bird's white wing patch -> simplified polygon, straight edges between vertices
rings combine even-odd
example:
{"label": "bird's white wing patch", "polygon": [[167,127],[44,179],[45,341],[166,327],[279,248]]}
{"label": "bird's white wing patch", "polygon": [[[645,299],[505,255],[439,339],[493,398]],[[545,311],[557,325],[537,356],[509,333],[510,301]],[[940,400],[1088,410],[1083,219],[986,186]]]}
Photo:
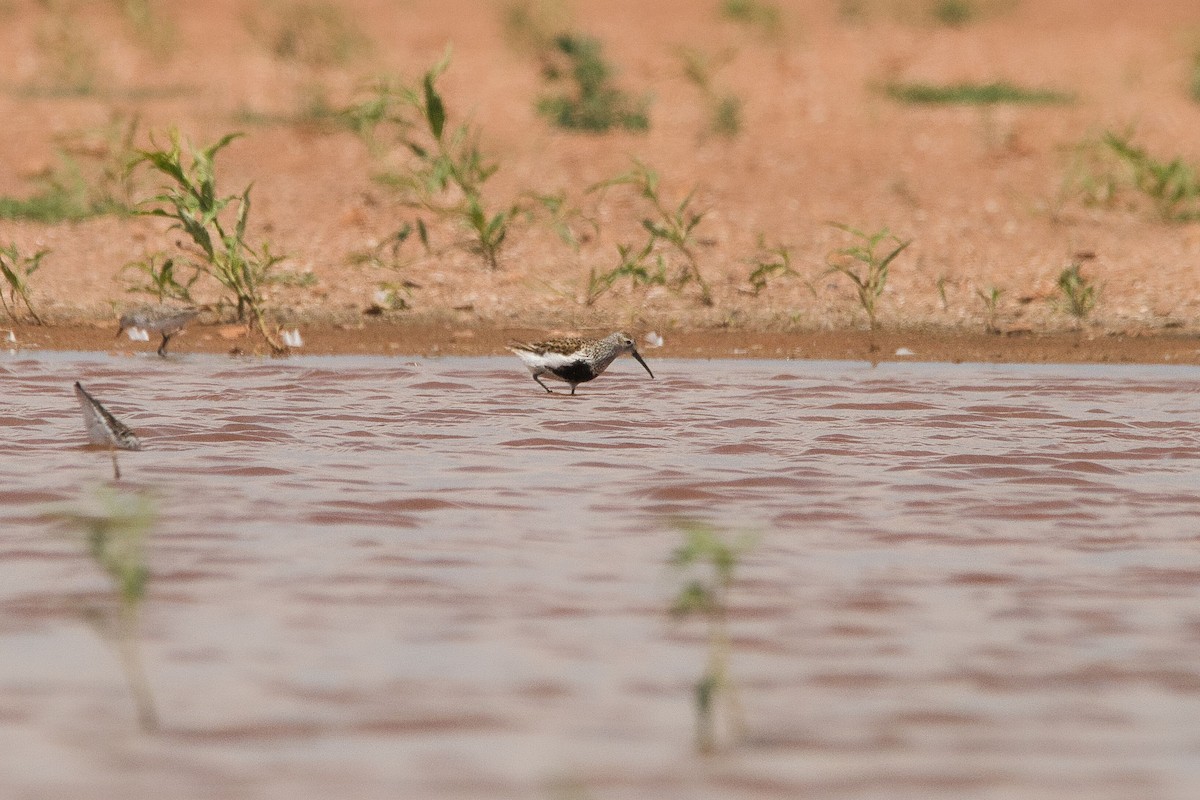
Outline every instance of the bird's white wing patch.
{"label": "bird's white wing patch", "polygon": [[553,352],[538,353],[526,350],[512,348],[512,352],[516,355],[531,369],[554,369],[572,363],[579,359],[574,355],[569,356]]}
{"label": "bird's white wing patch", "polygon": [[572,363],[578,360],[578,356],[574,354],[570,355],[565,355],[553,352],[548,352],[540,356],[541,363],[548,368],[552,369],[564,366]]}

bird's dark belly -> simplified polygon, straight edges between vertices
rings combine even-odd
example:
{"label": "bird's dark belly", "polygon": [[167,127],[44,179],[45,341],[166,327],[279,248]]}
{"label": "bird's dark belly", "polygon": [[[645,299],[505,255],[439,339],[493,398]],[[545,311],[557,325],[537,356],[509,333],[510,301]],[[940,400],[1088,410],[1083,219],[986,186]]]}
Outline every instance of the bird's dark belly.
{"label": "bird's dark belly", "polygon": [[590,364],[582,360],[578,360],[568,364],[552,369],[553,373],[566,382],[575,384],[587,382],[597,377]]}

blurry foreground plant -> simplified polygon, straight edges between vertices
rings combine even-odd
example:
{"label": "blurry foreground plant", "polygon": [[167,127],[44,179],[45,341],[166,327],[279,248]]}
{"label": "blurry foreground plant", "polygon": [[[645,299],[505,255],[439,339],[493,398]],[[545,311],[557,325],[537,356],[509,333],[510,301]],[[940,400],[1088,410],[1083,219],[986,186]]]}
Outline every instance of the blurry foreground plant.
{"label": "blurry foreground plant", "polygon": [[679,520],[674,525],[683,535],[684,541],[672,553],[670,564],[680,573],[682,584],[670,607],[670,614],[678,620],[698,616],[705,620],[708,633],[708,646],[705,667],[695,686],[696,744],[701,752],[711,752],[717,745],[716,726],[717,703],[721,702],[725,711],[726,728],[731,741],[738,741],[744,733],[744,722],[735,684],[730,672],[731,641],[728,628],[729,595],[741,558],[755,543],[745,534],[732,542],[712,525],[692,520]]}
{"label": "blurry foreground plant", "polygon": [[157,730],[159,722],[152,694],[141,659],[139,643],[139,618],[141,605],[145,599],[150,575],[145,556],[145,542],[157,519],[156,505],[152,497],[143,492],[125,493],[106,487],[96,491],[90,501],[76,507],[51,511],[50,518],[66,525],[81,535],[88,555],[109,580],[114,609],[109,617],[97,616],[97,627],[103,638],[111,642],[117,650],[134,702],[140,726],[146,731]]}

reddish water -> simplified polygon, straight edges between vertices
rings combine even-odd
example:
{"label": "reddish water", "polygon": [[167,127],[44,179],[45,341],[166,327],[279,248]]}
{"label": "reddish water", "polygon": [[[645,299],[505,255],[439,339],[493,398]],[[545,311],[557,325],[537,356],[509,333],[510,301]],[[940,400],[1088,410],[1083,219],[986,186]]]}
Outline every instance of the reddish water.
{"label": "reddish water", "polygon": [[[515,359],[296,359],[276,362],[14,354],[0,359],[0,652],[0,797],[9,798],[733,798],[1193,798],[1200,792],[1200,372],[1194,369],[1005,367],[653,360],[654,382],[627,358],[573,398],[544,395]],[[47,504],[77,500],[112,475],[107,454],[87,449],[70,384],[78,378],[143,438],[145,451],[120,455],[127,485],[161,492],[143,654],[165,727],[158,735],[139,734],[117,660],[81,614],[106,585],[77,545],[41,518]],[[733,592],[734,665],[749,730],[746,744],[705,758],[693,753],[690,687],[702,665],[704,638],[698,623],[672,624],[664,611],[677,584],[665,562],[681,536],[669,521],[680,514],[760,535]]]}

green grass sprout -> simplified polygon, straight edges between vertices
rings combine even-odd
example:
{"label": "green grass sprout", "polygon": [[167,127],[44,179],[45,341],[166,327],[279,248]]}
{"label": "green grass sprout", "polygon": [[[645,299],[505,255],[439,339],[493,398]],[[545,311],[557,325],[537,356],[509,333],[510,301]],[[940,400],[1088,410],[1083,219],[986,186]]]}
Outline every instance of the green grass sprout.
{"label": "green grass sprout", "polygon": [[1167,222],[1187,222],[1200,219],[1200,181],[1195,168],[1180,157],[1165,161],[1152,156],[1146,149],[1133,144],[1132,133],[1117,133],[1109,131],[1103,137],[1104,143],[1119,160],[1128,167],[1135,188],[1151,200],[1160,219]]}
{"label": "green grass sprout", "polygon": [[[834,227],[851,235],[857,240],[856,244],[836,250],[827,260],[829,273],[840,273],[852,281],[859,303],[868,317],[869,329],[873,334],[877,327],[877,304],[886,286],[891,263],[911,244],[912,240],[900,241],[885,228],[873,233],[868,233],[840,223],[829,223]],[[885,254],[876,251],[885,241],[889,241],[890,250]]]}
{"label": "green grass sprout", "polygon": [[976,294],[984,305],[985,311],[985,331],[990,334],[996,334],[1000,333],[998,322],[999,301],[1004,292],[996,286],[990,286],[986,291],[982,289],[976,289]]}
{"label": "green grass sprout", "polygon": [[[380,87],[380,111],[357,117],[366,123],[366,129],[374,129],[376,118],[395,128],[410,161],[407,168],[376,176],[381,183],[400,193],[402,203],[432,217],[453,219],[466,231],[465,248],[477,255],[493,270],[499,269],[499,257],[512,225],[521,213],[521,207],[515,203],[497,208],[487,202],[483,188],[499,167],[489,159],[479,144],[480,131],[469,123],[451,124],[445,99],[437,87],[437,81],[449,66],[452,50],[447,49],[440,61],[423,74],[419,87],[407,89],[394,85]],[[429,249],[429,224],[424,218],[418,218],[415,223],[422,243]]]}
{"label": "green grass sprout", "polygon": [[1058,304],[1061,309],[1076,319],[1077,324],[1081,324],[1094,308],[1098,298],[1098,290],[1094,283],[1081,272],[1081,263],[1076,261],[1060,273],[1057,283],[1059,291]]}
{"label": "green grass sprout", "polygon": [[[700,268],[697,253],[699,243],[694,232],[706,213],[692,210],[695,188],[675,204],[666,201],[659,192],[659,173],[635,158],[633,168],[627,172],[588,188],[589,193],[617,186],[630,186],[647,204],[650,212],[641,218],[641,226],[647,237],[642,246],[636,249],[631,245],[618,246],[622,262],[617,269],[623,274],[639,274],[637,270],[645,268],[650,258],[659,266],[665,279],[666,260],[663,254],[664,249],[673,254],[678,269],[668,284],[679,290],[693,282],[699,287],[701,303],[707,306],[713,305],[712,291]],[[627,257],[631,254],[636,254],[632,261]]]}
{"label": "green grass sprout", "polygon": [[1051,89],[1029,89],[1006,82],[1000,81],[988,83],[961,83],[942,85],[919,82],[892,82],[885,85],[882,90],[889,97],[899,102],[915,105],[994,105],[1001,104],[1024,105],[1060,105],[1072,103],[1076,97],[1072,93]]}
{"label": "green grass sprout", "polygon": [[791,249],[783,244],[768,249],[760,234],[758,246],[759,254],[751,258],[750,263],[754,268],[749,274],[748,279],[753,295],[757,296],[767,287],[769,282],[778,277],[797,277],[798,273],[792,268]]}
{"label": "green grass sprout", "polygon": [[139,126],[139,118],[116,115],[105,125],[93,130],[71,132],[60,137],[53,165],[33,178],[37,189],[27,197],[0,196],[0,218],[29,220],[49,224],[77,221],[103,215],[126,215],[132,213],[133,195],[132,166],[137,156],[134,142]]}

